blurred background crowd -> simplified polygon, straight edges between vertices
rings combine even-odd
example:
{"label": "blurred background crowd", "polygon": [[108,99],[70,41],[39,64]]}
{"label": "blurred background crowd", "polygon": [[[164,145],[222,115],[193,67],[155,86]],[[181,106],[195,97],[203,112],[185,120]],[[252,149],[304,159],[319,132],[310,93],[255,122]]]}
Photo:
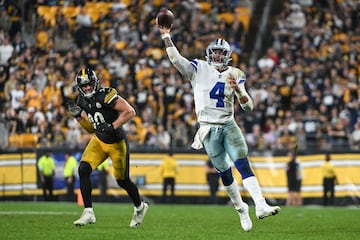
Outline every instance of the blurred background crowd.
{"label": "blurred background crowd", "polygon": [[[103,86],[112,86],[136,108],[138,114],[133,121],[124,126],[132,149],[161,150],[172,148],[188,148],[197,128],[193,105],[192,89],[188,81],[181,76],[168,60],[155,23],[156,13],[163,7],[169,7],[176,16],[173,27],[172,38],[183,55],[188,58],[203,58],[208,43],[218,37],[226,39],[233,49],[232,64],[247,72],[247,87],[255,102],[255,111],[245,114],[238,105],[234,116],[246,135],[250,150],[284,150],[296,148],[302,150],[360,150],[359,52],[360,48],[359,0],[296,0],[274,1],[248,0],[200,1],[188,0],[160,1],[139,1],[23,0],[0,0],[0,143],[0,148],[37,147],[60,147],[81,148],[85,146],[90,136],[65,112],[64,103],[78,94],[74,84],[75,73],[83,66],[90,66],[95,70]],[[262,10],[267,6],[273,10],[263,22],[259,16],[265,16]],[[253,55],[255,49],[258,55]]]}

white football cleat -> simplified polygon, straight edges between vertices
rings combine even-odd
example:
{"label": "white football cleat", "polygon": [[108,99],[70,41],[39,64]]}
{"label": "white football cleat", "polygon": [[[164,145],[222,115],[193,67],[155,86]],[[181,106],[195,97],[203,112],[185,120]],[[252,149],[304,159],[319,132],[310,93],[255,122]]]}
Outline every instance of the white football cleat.
{"label": "white football cleat", "polygon": [[130,223],[130,227],[138,227],[142,222],[144,218],[147,211],[148,211],[149,205],[145,202],[143,202],[143,208],[141,210],[137,210],[135,206],[134,209],[134,213],[132,219]]}
{"label": "white football cleat", "polygon": [[269,205],[265,203],[260,206],[256,206],[256,217],[259,219],[264,219],[264,218],[269,216],[273,216],[279,213],[280,211],[280,207],[278,206],[269,206]]}
{"label": "white football cleat", "polygon": [[89,224],[94,224],[96,222],[96,218],[94,213],[93,211],[88,209],[84,209],[82,213],[82,214],[78,220],[74,221],[74,225],[77,226],[83,226]]}
{"label": "white football cleat", "polygon": [[241,208],[236,210],[238,213],[240,218],[240,222],[242,227],[244,230],[245,231],[250,231],[252,228],[252,222],[249,215],[249,208],[247,204],[245,203],[243,203]]}

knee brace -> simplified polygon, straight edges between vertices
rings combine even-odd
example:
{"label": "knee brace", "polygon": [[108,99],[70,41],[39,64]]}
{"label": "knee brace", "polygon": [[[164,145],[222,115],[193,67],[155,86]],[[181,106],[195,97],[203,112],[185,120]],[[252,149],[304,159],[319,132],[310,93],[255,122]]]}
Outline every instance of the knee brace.
{"label": "knee brace", "polygon": [[241,175],[243,180],[249,177],[254,176],[254,174],[249,164],[247,157],[246,158],[240,159],[239,159],[234,162],[235,166]]}
{"label": "knee brace", "polygon": [[231,185],[234,179],[233,178],[231,166],[230,168],[223,172],[221,172],[219,173],[222,180],[224,186],[228,186]]}
{"label": "knee brace", "polygon": [[78,169],[78,173],[80,177],[89,176],[90,176],[90,175],[92,171],[92,169],[89,163],[81,161]]}

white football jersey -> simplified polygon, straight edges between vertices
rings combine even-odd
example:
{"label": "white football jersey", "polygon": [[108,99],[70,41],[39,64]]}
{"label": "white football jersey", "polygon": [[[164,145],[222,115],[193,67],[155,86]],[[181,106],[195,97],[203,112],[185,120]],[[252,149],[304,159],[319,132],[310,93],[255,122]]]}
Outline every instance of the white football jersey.
{"label": "white football jersey", "polygon": [[237,68],[229,66],[226,71],[220,72],[214,67],[210,65],[204,60],[195,59],[191,61],[191,63],[195,70],[195,72],[190,80],[194,91],[195,110],[200,124],[212,123],[213,124],[221,124],[233,119],[234,117],[234,99],[235,93],[227,81],[227,76],[231,73],[235,78],[238,84],[239,85],[244,84],[246,80],[246,76],[244,72]]}

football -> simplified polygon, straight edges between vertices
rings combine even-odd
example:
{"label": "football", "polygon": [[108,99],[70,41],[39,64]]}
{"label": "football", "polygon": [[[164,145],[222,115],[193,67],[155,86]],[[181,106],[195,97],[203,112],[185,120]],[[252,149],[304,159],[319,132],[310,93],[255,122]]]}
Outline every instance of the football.
{"label": "football", "polygon": [[160,26],[167,28],[171,28],[171,27],[173,23],[174,18],[174,14],[168,9],[161,9],[159,13],[157,14],[156,21],[157,25]]}

